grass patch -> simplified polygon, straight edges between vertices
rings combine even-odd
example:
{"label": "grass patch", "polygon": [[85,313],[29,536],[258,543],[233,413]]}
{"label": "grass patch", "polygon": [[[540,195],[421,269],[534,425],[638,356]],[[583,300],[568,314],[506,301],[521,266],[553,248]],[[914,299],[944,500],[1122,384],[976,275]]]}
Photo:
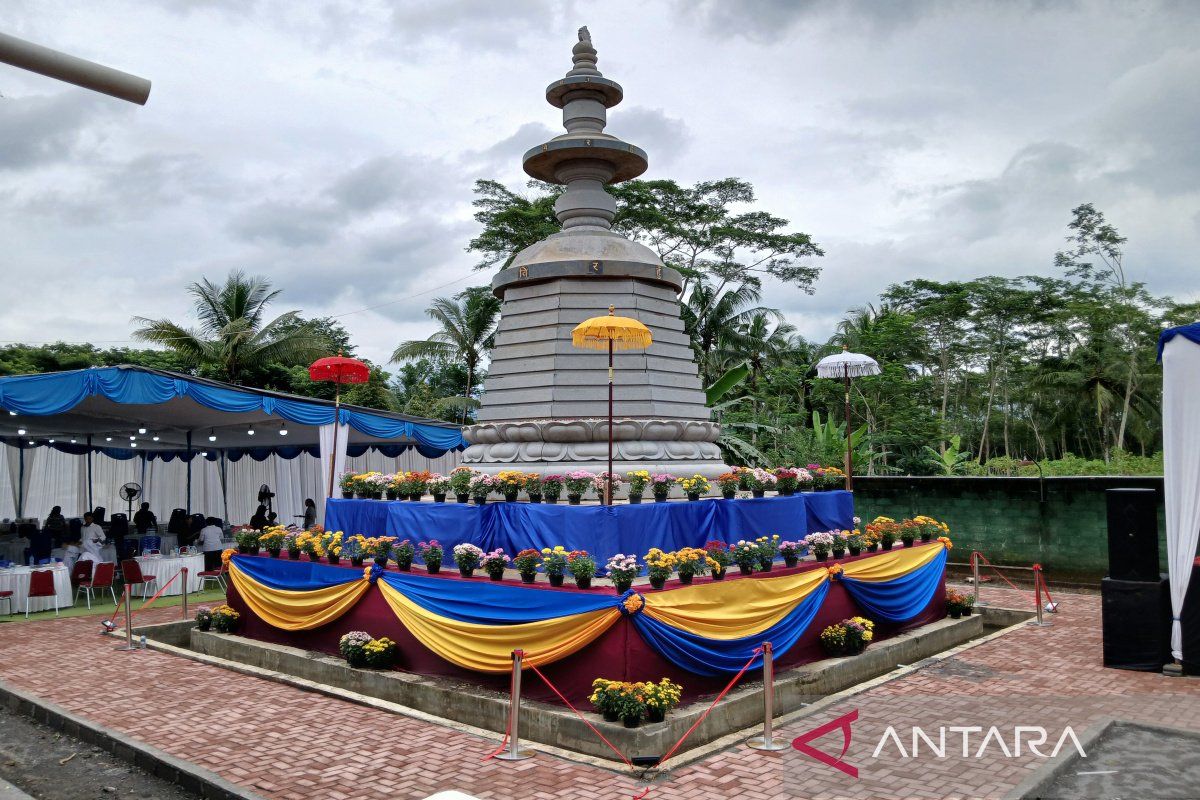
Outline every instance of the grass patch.
{"label": "grass patch", "polygon": [[[85,598],[79,597],[76,605],[69,607],[60,607],[59,618],[94,616],[111,617],[115,609],[111,596],[106,593],[102,598],[98,596],[93,598],[91,609],[87,607]],[[219,589],[209,589],[202,592],[189,593],[189,607],[224,602],[225,592]],[[152,604],[151,608],[161,608],[178,607],[182,601],[182,595],[161,597]],[[27,621],[23,609],[19,609],[13,604],[14,615],[10,616],[0,615],[0,624]],[[33,622],[56,618],[53,608],[45,611],[31,612],[27,622]],[[132,601],[132,608],[135,613],[143,606],[143,600],[135,595]],[[120,599],[120,587],[117,587],[118,597]]]}

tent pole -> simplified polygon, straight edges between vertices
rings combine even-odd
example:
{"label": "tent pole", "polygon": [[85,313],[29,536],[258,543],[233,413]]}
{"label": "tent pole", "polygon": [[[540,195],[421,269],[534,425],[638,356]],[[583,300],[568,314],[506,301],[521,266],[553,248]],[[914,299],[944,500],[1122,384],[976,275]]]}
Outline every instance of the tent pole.
{"label": "tent pole", "polygon": [[227,494],[227,470],[226,449],[221,449],[220,454],[221,484],[223,505],[223,519],[227,524],[229,520]]}
{"label": "tent pole", "polygon": [[19,458],[18,492],[16,514],[18,518],[23,518],[24,494],[24,458],[25,444],[18,442]]}
{"label": "tent pole", "polygon": [[186,452],[188,457],[186,464],[186,484],[185,507],[185,514],[190,516],[191,512],[192,476],[192,433],[189,429],[186,434]]}
{"label": "tent pole", "polygon": [[92,437],[89,433],[86,438],[87,446],[86,460],[87,476],[87,510],[91,511],[94,507],[93,502],[93,479],[92,456]]}

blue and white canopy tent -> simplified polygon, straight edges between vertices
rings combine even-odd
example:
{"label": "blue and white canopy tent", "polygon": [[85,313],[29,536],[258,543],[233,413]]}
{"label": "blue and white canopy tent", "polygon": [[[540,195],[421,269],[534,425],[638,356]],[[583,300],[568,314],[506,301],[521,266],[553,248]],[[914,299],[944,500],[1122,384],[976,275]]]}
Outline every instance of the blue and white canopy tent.
{"label": "blue and white canopy tent", "polygon": [[[0,440],[4,443],[16,514],[23,517],[26,505],[28,457],[38,452],[57,452],[85,459],[86,504],[81,497],[80,507],[106,504],[115,511],[112,496],[97,497],[93,490],[93,459],[128,461],[138,465],[143,476],[149,467],[173,464],[177,476],[186,481],[181,507],[192,509],[193,462],[210,474],[214,466],[220,481],[220,503],[228,509],[230,464],[308,457],[305,475],[329,475],[330,458],[339,474],[348,460],[369,453],[388,458],[402,456],[436,459],[466,446],[460,427],[453,424],[347,405],[338,409],[337,453],[332,453],[335,409],[333,402],[232,385],[177,373],[134,366],[119,366],[34,375],[0,377]],[[305,494],[323,500],[325,489],[319,480],[306,480]],[[202,508],[203,513],[215,513],[218,509]],[[411,466],[427,468],[419,461]],[[208,505],[215,500],[209,491]]]}

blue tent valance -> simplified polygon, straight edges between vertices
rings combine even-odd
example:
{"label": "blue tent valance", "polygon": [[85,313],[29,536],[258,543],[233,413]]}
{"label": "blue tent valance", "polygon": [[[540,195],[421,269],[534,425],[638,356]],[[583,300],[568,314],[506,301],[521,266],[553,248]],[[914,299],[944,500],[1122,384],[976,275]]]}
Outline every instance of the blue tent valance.
{"label": "blue tent valance", "polygon": [[1196,344],[1200,344],[1200,322],[1190,324],[1166,329],[1160,335],[1157,354],[1157,360],[1161,363],[1164,345],[1176,336],[1182,336]]}
{"label": "blue tent valance", "polygon": [[[90,398],[103,398],[122,405],[160,405],[184,398],[213,411],[235,414],[263,414],[307,426],[321,426],[333,423],[336,408],[331,403],[224,384],[174,373],[143,368],[122,366],[0,378],[0,407],[15,414],[42,417],[64,414]],[[365,436],[375,439],[408,440],[394,444],[376,442],[371,445],[392,448],[414,446],[426,457],[435,457],[451,450],[463,449],[468,444],[457,426],[407,418],[397,415],[344,406],[337,410],[339,421]],[[351,443],[351,454],[362,444]]]}

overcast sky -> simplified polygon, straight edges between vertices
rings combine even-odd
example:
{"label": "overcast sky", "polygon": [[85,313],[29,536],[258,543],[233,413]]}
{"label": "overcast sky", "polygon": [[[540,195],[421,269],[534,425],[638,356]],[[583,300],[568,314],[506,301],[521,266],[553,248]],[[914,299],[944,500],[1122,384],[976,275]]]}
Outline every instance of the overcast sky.
{"label": "overcast sky", "polygon": [[824,340],[847,308],[873,300],[887,284],[911,278],[965,279],[985,274],[1050,274],[1074,205],[1092,201],[1128,239],[1126,268],[1154,292],[1200,301],[1200,14],[1191,2],[851,2],[455,0],[447,2],[283,2],[152,0],[98,3],[8,0],[0,5],[0,30],[152,79],[150,102],[141,108],[0,65],[0,341],[129,343],[132,315],[187,317],[186,284],[238,268],[268,277],[285,292],[276,310],[340,316],[365,356],[383,362],[399,341],[431,332],[423,310],[431,297],[483,282],[464,246],[478,228],[471,216],[472,182],[487,177],[521,188],[520,153],[561,131],[561,114],[544,102],[543,87],[567,71],[577,26],[589,25],[604,74],[625,87],[625,102],[609,112],[609,130],[650,153],[649,177],[691,182],[738,175],[755,184],[762,206],[813,236],[827,252],[814,296],[771,287],[769,297],[807,337]]}

